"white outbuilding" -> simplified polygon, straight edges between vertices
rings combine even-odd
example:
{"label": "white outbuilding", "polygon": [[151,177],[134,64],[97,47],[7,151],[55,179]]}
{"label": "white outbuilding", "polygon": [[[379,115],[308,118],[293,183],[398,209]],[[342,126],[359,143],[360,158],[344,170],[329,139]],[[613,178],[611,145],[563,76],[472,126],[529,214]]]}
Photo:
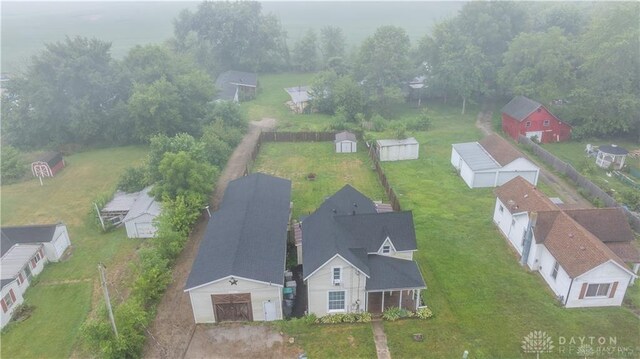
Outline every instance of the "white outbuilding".
{"label": "white outbuilding", "polygon": [[478,142],[461,143],[452,145],[451,163],[465,182],[471,188],[498,187],[519,175],[535,186],[539,176],[539,168],[511,146],[506,140],[497,135],[493,134]]}
{"label": "white outbuilding", "polygon": [[411,137],[410,138],[398,140],[393,140],[385,139],[376,141],[376,148],[380,161],[387,161],[410,160],[419,158],[419,144],[415,138]]}
{"label": "white outbuilding", "polygon": [[336,153],[353,153],[357,152],[357,140],[355,134],[347,131],[343,131],[335,135],[335,141],[334,139],[335,149]]}
{"label": "white outbuilding", "polygon": [[126,228],[128,238],[150,238],[154,237],[157,229],[154,223],[155,218],[162,212],[159,204],[149,193],[151,187],[148,187],[139,193],[136,200],[131,207],[123,220]]}

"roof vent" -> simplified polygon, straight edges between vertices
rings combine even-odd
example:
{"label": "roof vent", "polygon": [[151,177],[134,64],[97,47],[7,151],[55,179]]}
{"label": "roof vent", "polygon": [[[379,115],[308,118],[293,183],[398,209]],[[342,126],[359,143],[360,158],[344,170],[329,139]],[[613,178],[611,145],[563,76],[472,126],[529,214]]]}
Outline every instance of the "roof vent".
{"label": "roof vent", "polygon": [[332,210],[333,213],[337,213],[337,211],[335,208],[333,209]]}
{"label": "roof vent", "polygon": [[528,198],[528,196],[530,195],[526,194],[525,193],[524,198]]}
{"label": "roof vent", "polygon": [[585,249],[586,251],[586,247],[582,246],[580,246],[580,250],[584,251]]}
{"label": "roof vent", "polygon": [[[572,238],[574,238],[574,234],[573,233],[569,233],[569,237]],[[582,250],[582,247],[581,248]]]}

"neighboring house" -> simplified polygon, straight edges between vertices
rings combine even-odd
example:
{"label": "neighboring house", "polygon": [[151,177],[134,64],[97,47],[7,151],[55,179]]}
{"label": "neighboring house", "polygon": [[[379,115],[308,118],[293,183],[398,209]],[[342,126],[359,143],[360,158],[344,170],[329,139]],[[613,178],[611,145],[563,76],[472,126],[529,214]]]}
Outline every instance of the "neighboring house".
{"label": "neighboring house", "polygon": [[546,108],[539,103],[523,96],[515,96],[502,110],[502,130],[515,140],[517,141],[519,136],[523,135],[529,138],[536,137],[539,142],[545,143],[565,141],[569,139],[571,134],[571,126],[561,121]]}
{"label": "neighboring house", "polygon": [[189,293],[195,323],[210,323],[226,321],[267,321],[283,319],[283,292],[287,236],[290,211],[291,181],[258,173],[231,181],[226,189],[220,209],[212,214],[184,290]]}
{"label": "neighboring house", "polygon": [[321,316],[333,313],[358,312],[366,311],[378,313],[389,307],[395,306],[415,310],[420,304],[420,291],[426,288],[424,280],[416,262],[412,260],[413,254],[417,249],[412,213],[410,211],[378,213],[375,204],[368,198],[349,185],[347,185],[326,200],[314,213],[303,219],[301,225],[301,249],[303,261],[303,278],[307,288],[308,312]]}
{"label": "neighboring house", "polygon": [[62,154],[58,152],[48,152],[38,157],[35,161],[31,163],[31,168],[33,176],[38,177],[53,177],[61,170],[65,167],[65,163]]}
{"label": "neighboring house", "polygon": [[415,138],[411,137],[410,138],[399,140],[382,139],[376,141],[376,149],[380,161],[392,161],[405,160],[418,159],[419,155],[419,144]]}
{"label": "neighboring house", "polygon": [[356,135],[350,132],[345,131],[335,134],[335,141],[334,139],[335,149],[336,153],[353,153],[357,152],[357,140]]}
{"label": "neighboring house", "polygon": [[299,86],[297,87],[285,88],[285,90],[289,95],[291,97],[291,101],[287,102],[287,104],[293,112],[298,113],[304,113],[309,111],[311,102],[310,87],[308,86]]}
{"label": "neighboring house", "polygon": [[471,188],[494,187],[501,185],[520,175],[535,186],[539,176],[539,168],[527,159],[504,139],[496,134],[492,134],[477,142],[461,143],[452,145],[451,163],[465,182]]}
{"label": "neighboring house", "polygon": [[596,158],[596,163],[599,167],[607,169],[611,167],[615,170],[619,170],[623,168],[625,161],[626,157],[629,152],[624,148],[613,144],[611,145],[603,145],[598,147]]}
{"label": "neighboring house", "polygon": [[231,70],[220,74],[216,80],[215,84],[218,91],[217,96],[217,100],[240,102],[255,98],[257,94],[258,81],[258,77],[256,73],[251,73]]}
{"label": "neighboring house", "polygon": [[[621,305],[627,288],[633,281],[636,276],[621,257],[613,251],[604,241],[612,241],[610,235],[599,239],[606,227],[597,229],[595,224],[578,223],[596,217],[594,210],[562,210],[553,203],[535,187],[521,177],[517,177],[495,190],[497,197],[493,218],[494,222],[520,257],[520,263],[539,273],[565,307],[583,307],[616,306]],[[615,211],[607,210],[597,214],[621,226],[629,226],[626,220],[620,220]],[[637,250],[629,240],[628,234],[623,234],[622,242],[628,242],[621,251],[634,251],[633,257],[637,257]]]}
{"label": "neighboring house", "polygon": [[125,225],[128,238],[150,238],[154,237],[157,229],[154,222],[155,218],[160,215],[161,211],[160,203],[157,202],[149,193],[152,187],[148,187],[141,191],[140,193],[122,221]]}
{"label": "neighboring house", "polygon": [[23,296],[33,277],[41,273],[45,265],[49,261],[58,262],[70,244],[66,226],[62,224],[53,224],[51,225],[44,225],[13,227],[1,227],[0,232],[0,250],[1,254],[0,263],[1,272],[0,276],[2,288],[0,302],[2,309],[0,314],[2,328],[10,321],[16,307],[23,302]]}

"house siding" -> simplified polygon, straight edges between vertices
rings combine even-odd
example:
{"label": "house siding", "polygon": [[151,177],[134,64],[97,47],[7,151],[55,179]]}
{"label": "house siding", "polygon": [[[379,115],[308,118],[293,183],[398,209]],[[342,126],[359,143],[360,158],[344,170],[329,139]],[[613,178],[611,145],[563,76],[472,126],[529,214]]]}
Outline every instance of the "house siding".
{"label": "house siding", "polygon": [[[513,248],[521,255],[523,250],[522,243],[522,239],[527,227],[529,220],[528,214],[524,213],[515,215],[515,216],[510,213],[506,205],[502,203],[498,198],[494,210],[494,216],[493,220],[503,234],[507,239]],[[501,205],[503,209],[501,213],[500,209]],[[531,253],[529,257],[531,259]]]}
{"label": "house siding", "polygon": [[69,247],[70,243],[69,235],[66,226],[62,225],[57,227],[54,233],[52,242],[44,242],[44,251],[45,255],[49,261],[54,262],[58,262],[64,253],[65,250]]}
{"label": "house siding", "polygon": [[[571,130],[570,126],[560,121],[542,105],[540,108],[521,121],[519,121],[502,112],[502,128],[504,132],[517,141],[519,136],[522,135],[529,137],[535,134],[540,134],[539,141],[545,143],[564,141],[570,139]],[[544,126],[544,120],[549,120],[549,126]],[[527,122],[531,123],[529,127],[525,127]]]}
{"label": "house siding", "polygon": [[238,285],[231,285],[227,278],[217,282],[189,291],[194,317],[196,323],[216,323],[211,295],[228,294],[251,293],[251,298],[252,312],[254,321],[264,321],[263,302],[268,301],[276,302],[277,319],[283,319],[281,297],[282,287],[236,278]]}
{"label": "house siding", "polygon": [[[570,308],[581,307],[620,306],[623,300],[629,283],[632,276],[611,262],[606,262],[586,273],[575,278],[567,302],[566,307]],[[583,284],[592,284],[609,283],[613,284],[614,282],[618,282],[613,298],[605,297],[601,297],[595,298],[587,297],[580,299],[580,294]]]}
{"label": "house siding", "polygon": [[357,142],[351,141],[340,141],[335,143],[335,149],[337,153],[352,153],[357,152]]}
{"label": "house siding", "polygon": [[383,146],[379,147],[380,161],[393,161],[404,160],[417,159],[419,156],[419,144],[403,144],[401,145]]}
{"label": "house siding", "polygon": [[[357,311],[358,303],[359,299],[359,307],[361,311],[365,310],[365,298],[366,276],[353,267],[340,257],[335,257],[307,279],[308,297],[308,312],[321,316],[328,314],[328,291],[345,291],[345,312],[353,312]],[[342,281],[340,285],[333,285],[332,280],[332,267],[342,267]]]}
{"label": "house siding", "polygon": [[547,249],[544,245],[540,245],[538,249],[538,263],[537,270],[557,297],[562,297],[564,303],[571,284],[571,279],[562,266],[559,265],[558,273],[555,279],[552,277],[552,273],[556,260]]}
{"label": "house siding", "polygon": [[15,298],[15,302],[9,307],[7,307],[7,311],[5,314],[4,309],[0,308],[0,320],[1,326],[0,328],[4,328],[10,321],[16,308],[24,302],[23,294],[23,290],[18,287],[17,281],[12,281],[14,282],[8,284],[3,287],[0,293],[0,300],[3,300],[4,297],[9,294],[11,289],[13,291]]}
{"label": "house siding", "polygon": [[[126,222],[125,225],[128,238],[153,238],[156,232],[155,225],[153,225],[153,221],[155,220],[155,216],[145,213],[136,218]],[[138,230],[137,224],[146,224],[151,223],[153,227],[153,231],[146,233],[140,233]]]}

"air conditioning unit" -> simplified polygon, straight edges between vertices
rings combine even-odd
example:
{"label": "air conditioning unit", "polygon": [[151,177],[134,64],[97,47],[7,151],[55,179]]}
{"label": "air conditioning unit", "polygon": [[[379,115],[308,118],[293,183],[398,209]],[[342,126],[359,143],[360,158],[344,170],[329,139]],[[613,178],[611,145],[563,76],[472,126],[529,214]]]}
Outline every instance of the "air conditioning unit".
{"label": "air conditioning unit", "polygon": [[334,278],[333,283],[335,286],[339,286],[341,284],[341,280],[339,279],[335,279]]}

